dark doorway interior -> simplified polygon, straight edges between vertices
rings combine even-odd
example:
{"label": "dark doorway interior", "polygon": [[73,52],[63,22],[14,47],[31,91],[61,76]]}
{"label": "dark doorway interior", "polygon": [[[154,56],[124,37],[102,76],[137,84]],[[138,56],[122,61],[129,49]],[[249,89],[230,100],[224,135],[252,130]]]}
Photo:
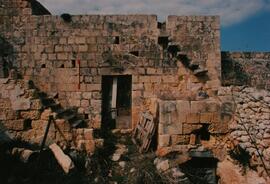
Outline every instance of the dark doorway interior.
{"label": "dark doorway interior", "polygon": [[106,128],[112,129],[116,128],[121,129],[126,129],[131,128],[131,89],[132,77],[129,75],[123,75],[119,76],[103,76],[102,79],[102,127],[108,129]]}
{"label": "dark doorway interior", "polygon": [[180,166],[181,170],[183,171],[192,183],[197,184],[217,184],[217,179],[216,172],[217,164],[218,160],[212,157],[193,157],[192,159],[181,165]]}

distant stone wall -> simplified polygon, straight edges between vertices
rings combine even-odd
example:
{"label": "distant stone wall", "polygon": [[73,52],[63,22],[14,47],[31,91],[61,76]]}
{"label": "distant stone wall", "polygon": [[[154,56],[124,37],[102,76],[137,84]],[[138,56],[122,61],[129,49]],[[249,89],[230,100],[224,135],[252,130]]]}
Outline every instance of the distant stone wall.
{"label": "distant stone wall", "polygon": [[[63,106],[74,106],[79,107],[79,112],[89,119],[89,127],[99,128],[101,121],[101,90],[102,75],[132,75],[132,121],[134,126],[137,122],[140,111],[144,111],[147,98],[176,99],[186,99],[193,100],[197,98],[200,91],[202,91],[211,97],[215,96],[220,85],[220,27],[219,18],[215,16],[169,16],[165,26],[159,28],[156,15],[95,15],[71,16],[70,23],[67,15],[65,22],[60,16],[32,16],[29,3],[23,0],[18,1],[20,5],[24,5],[18,13],[6,12],[1,17],[2,25],[0,29],[0,33],[9,44],[13,46],[12,56],[13,66],[17,68],[25,79],[31,79],[41,90],[50,94],[58,93],[59,100]],[[193,72],[197,66],[200,69]],[[193,64],[187,66],[187,62]],[[19,11],[15,7],[14,11]],[[198,76],[201,72],[203,76]]]}
{"label": "distant stone wall", "polygon": [[257,87],[255,88],[270,90],[270,53],[268,52],[265,53],[261,52],[222,52],[222,83],[224,86],[233,85],[239,86],[243,85],[247,85],[253,87]]}

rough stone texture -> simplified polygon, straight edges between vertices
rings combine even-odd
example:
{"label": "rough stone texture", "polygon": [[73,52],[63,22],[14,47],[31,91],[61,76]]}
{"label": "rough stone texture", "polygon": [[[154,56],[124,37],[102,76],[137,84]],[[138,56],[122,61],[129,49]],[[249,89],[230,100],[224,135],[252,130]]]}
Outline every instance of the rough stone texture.
{"label": "rough stone texture", "polygon": [[[8,78],[6,79],[0,79],[0,121],[3,125],[14,138],[19,140],[26,141],[32,144],[40,144],[43,138],[47,124],[48,124],[49,116],[53,116],[55,114],[50,109],[46,108],[42,105],[41,100],[38,96],[38,91],[35,89],[29,86],[30,81],[26,80],[13,80]],[[78,129],[72,129],[68,121],[64,119],[56,118],[55,123],[51,124],[49,132],[46,143],[48,145],[52,143],[57,143],[64,149],[70,147],[74,147],[80,150],[85,151],[89,153],[93,153],[95,149],[95,142],[93,134],[93,129],[86,128]]]}
{"label": "rough stone texture", "polygon": [[[218,92],[219,96],[207,98],[207,99],[195,101],[182,100],[166,101],[159,101],[159,128],[158,147],[160,148],[168,146],[179,145],[183,145],[192,143],[195,144],[198,130],[202,128],[203,126],[207,126],[208,132],[216,136],[222,136],[229,132],[228,126],[230,121],[231,121],[234,113],[234,105],[229,93],[225,94]],[[189,135],[193,132],[193,136]]]}
{"label": "rough stone texture", "polygon": [[[70,23],[66,22],[59,16],[44,15],[38,16],[31,15],[31,4],[23,0],[17,0],[9,4],[7,0],[4,0],[7,11],[2,11],[0,34],[13,48],[8,57],[13,58],[12,65],[17,68],[24,78],[33,80],[36,85],[43,91],[50,93],[58,92],[61,105],[66,106],[77,106],[82,113],[88,114],[89,120],[89,127],[100,128],[101,105],[96,105],[101,103],[101,75],[132,75],[132,116],[133,128],[137,121],[139,112],[145,109],[144,105],[148,98],[197,99],[199,91],[203,90],[210,96],[214,95],[220,85],[220,46],[219,39],[220,35],[219,18],[215,16],[169,16],[166,23],[166,29],[159,29],[156,15],[93,15],[73,16]],[[185,56],[190,61],[209,71],[200,80],[194,74],[192,70],[184,66],[185,59],[178,58],[177,55]],[[168,49],[162,47],[162,43],[158,43],[159,37],[168,37],[170,47],[180,49],[179,53],[168,53]],[[90,99],[88,94],[83,93],[93,93]],[[79,73],[78,59],[81,68]],[[138,56],[131,53],[138,52]],[[80,81],[80,89],[77,88]],[[118,44],[115,40],[119,40]]]}
{"label": "rough stone texture", "polygon": [[269,163],[270,157],[269,153],[270,139],[269,133],[270,131],[270,92],[265,90],[259,90],[254,88],[246,87],[235,87],[233,91],[233,95],[235,102],[237,105],[236,111],[234,117],[234,121],[229,125],[230,131],[230,137],[231,145],[230,149],[232,149],[238,145],[246,151],[251,157],[250,161],[252,166],[259,170],[262,166],[259,154],[263,157],[263,160],[269,173],[270,167]]}
{"label": "rough stone texture", "polygon": [[59,164],[63,169],[66,174],[68,174],[70,170],[74,168],[74,164],[72,160],[66,155],[64,153],[61,149],[57,144],[53,144],[49,146],[49,147],[53,153],[56,159]]}
{"label": "rough stone texture", "polygon": [[222,52],[222,81],[223,85],[246,85],[257,88],[270,90],[270,52]]}
{"label": "rough stone texture", "polygon": [[[64,107],[77,107],[80,113],[89,118],[88,126],[83,129],[72,129],[65,119],[58,118],[49,131],[47,145],[51,142],[57,142],[63,149],[67,146],[93,153],[95,149],[95,145],[102,146],[102,139],[94,140],[93,129],[101,128],[102,84],[102,76],[109,75],[132,75],[132,125],[135,126],[141,111],[149,111],[159,123],[158,128],[158,146],[157,155],[164,156],[176,152],[181,153],[185,158],[177,158],[175,162],[179,164],[188,159],[187,153],[192,149],[200,153],[210,150],[214,157],[223,160],[226,155],[226,144],[229,150],[239,145],[252,156],[251,162],[258,172],[263,169],[256,150],[252,144],[255,142],[269,169],[270,152],[269,107],[270,96],[268,91],[257,91],[252,88],[237,88],[233,95],[230,88],[221,88],[221,82],[225,85],[248,85],[269,90],[269,53],[222,53],[222,67],[221,68],[220,31],[219,17],[213,16],[169,16],[163,27],[158,29],[157,17],[153,15],[85,15],[71,16],[71,22],[66,22],[59,16],[52,16],[39,4],[35,1],[17,0],[0,0],[0,77],[12,77],[17,78],[16,71],[26,80],[32,80],[39,89],[53,96],[57,95],[59,103]],[[30,89],[27,83],[20,80],[0,79],[0,120],[14,137],[35,144],[41,141],[50,115],[54,115],[50,108],[43,109],[39,99],[35,95],[35,90]],[[201,140],[202,136],[200,132],[205,126],[210,140]],[[236,102],[238,111],[235,111],[234,99]],[[163,166],[167,167],[168,163],[164,162]]]}
{"label": "rough stone texture", "polygon": [[221,184],[238,184],[242,183],[249,184],[267,184],[268,182],[263,178],[259,176],[258,175],[255,171],[249,169],[245,172],[243,173],[241,170],[241,168],[230,161],[229,160],[225,160],[225,161],[218,163],[217,171],[217,175],[220,177],[219,182]]}

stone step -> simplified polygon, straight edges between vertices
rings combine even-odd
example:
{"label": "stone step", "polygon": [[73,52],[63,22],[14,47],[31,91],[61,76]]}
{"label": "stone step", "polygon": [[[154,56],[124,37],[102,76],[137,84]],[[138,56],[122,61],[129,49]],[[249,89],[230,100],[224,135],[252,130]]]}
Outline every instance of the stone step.
{"label": "stone step", "polygon": [[65,115],[60,118],[62,118],[68,121],[70,121],[77,116],[73,113],[71,114]]}
{"label": "stone step", "polygon": [[59,103],[54,103],[52,104],[44,105],[46,109],[47,108],[51,108],[52,111],[55,112],[60,109],[61,109],[61,107]]}
{"label": "stone step", "polygon": [[190,63],[188,67],[190,68],[188,69],[195,70],[199,68],[199,64],[197,63]]}
{"label": "stone step", "polygon": [[203,69],[199,68],[199,69],[194,70],[193,74],[196,76],[201,76],[205,75],[208,71],[207,69]]}
{"label": "stone step", "polygon": [[71,121],[70,123],[73,128],[74,128],[78,127],[84,123],[84,120],[79,119],[77,120]]}
{"label": "stone step", "polygon": [[57,114],[56,118],[57,117],[59,117],[60,118],[70,114],[75,114],[75,112],[70,109],[58,109],[55,111]]}

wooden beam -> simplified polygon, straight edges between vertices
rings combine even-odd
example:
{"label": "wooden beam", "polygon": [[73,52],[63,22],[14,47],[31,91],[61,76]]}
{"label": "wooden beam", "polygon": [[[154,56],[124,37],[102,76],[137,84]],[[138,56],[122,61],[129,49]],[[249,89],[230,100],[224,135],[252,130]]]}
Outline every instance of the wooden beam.
{"label": "wooden beam", "polygon": [[111,108],[114,109],[116,108],[117,96],[117,77],[114,77],[113,79],[112,94],[112,99]]}

